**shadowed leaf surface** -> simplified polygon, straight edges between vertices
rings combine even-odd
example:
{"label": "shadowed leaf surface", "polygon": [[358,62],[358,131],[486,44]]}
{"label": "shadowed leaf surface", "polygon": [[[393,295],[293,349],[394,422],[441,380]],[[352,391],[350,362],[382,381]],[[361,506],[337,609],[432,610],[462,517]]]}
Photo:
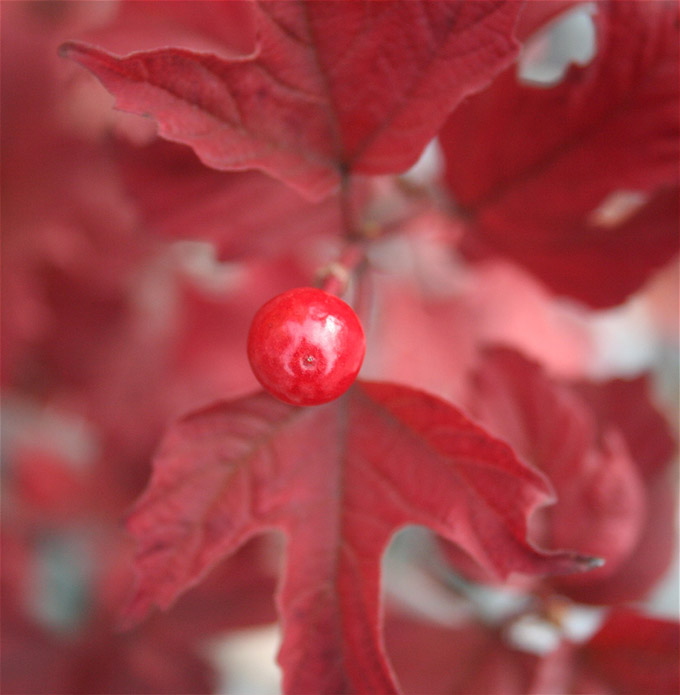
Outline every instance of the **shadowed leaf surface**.
{"label": "shadowed leaf surface", "polygon": [[406,615],[388,614],[386,624],[386,641],[390,655],[394,658],[406,693],[429,693],[445,695],[544,695],[548,693],[576,693],[584,695],[635,695],[641,693],[652,695],[669,695],[679,692],[677,663],[679,628],[676,622],[650,617],[629,609],[615,609],[605,620],[599,631],[586,642],[575,643],[565,639],[554,649],[543,655],[523,651],[512,645],[505,630],[472,620],[459,626],[450,627],[423,621]]}
{"label": "shadowed leaf surface", "polygon": [[466,100],[447,122],[440,135],[446,159],[446,177],[452,193],[471,220],[464,246],[471,258],[500,253],[526,266],[555,292],[573,297],[599,309],[620,303],[678,251],[678,93],[679,75],[677,3],[598,2],[593,20],[596,28],[597,56],[585,67],[571,66],[560,84],[550,87],[527,86],[518,80],[515,67],[505,71],[487,90]]}
{"label": "shadowed leaf surface", "polygon": [[[680,692],[680,673],[677,668],[680,649],[680,626],[678,622],[644,615],[632,609],[617,609],[611,613],[606,622],[585,647],[582,670],[594,673],[606,683],[611,692],[633,695],[637,693],[646,693],[662,695]],[[581,688],[578,692],[587,692]]]}

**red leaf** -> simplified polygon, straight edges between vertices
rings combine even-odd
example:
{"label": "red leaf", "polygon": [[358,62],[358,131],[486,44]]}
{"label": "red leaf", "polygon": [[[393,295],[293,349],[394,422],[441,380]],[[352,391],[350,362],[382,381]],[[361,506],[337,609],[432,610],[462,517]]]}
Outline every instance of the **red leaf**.
{"label": "red leaf", "polygon": [[303,409],[285,405],[264,394],[216,405],[186,417],[169,430],[157,453],[151,483],[129,520],[129,529],[138,540],[139,586],[126,618],[134,623],[154,604],[166,608],[187,588],[199,581],[208,569],[254,534],[273,529],[283,530],[287,539],[287,560],[278,600],[285,635],[279,658],[285,672],[284,684],[286,692],[395,692],[395,686],[381,647],[379,593],[381,555],[395,530],[407,524],[422,524],[463,547],[491,572],[505,576],[511,571],[564,573],[589,567],[590,559],[564,552],[545,554],[526,544],[526,519],[534,509],[550,500],[550,490],[542,477],[521,464],[506,445],[492,438],[443,401],[414,390],[386,384],[358,383],[346,396],[327,406]]}
{"label": "red leaf", "polygon": [[161,624],[165,629],[179,631],[188,640],[190,635],[196,643],[208,635],[218,635],[230,630],[274,623],[277,619],[274,602],[275,581],[274,562],[279,555],[266,543],[267,537],[260,536],[240,548],[238,552],[219,565],[199,585],[181,596],[170,612],[161,616]]}
{"label": "red leaf", "polygon": [[231,260],[241,257],[270,256],[281,254],[306,243],[312,237],[339,236],[342,230],[341,212],[338,196],[332,196],[314,205],[289,187],[259,172],[219,172],[205,167],[188,148],[163,141],[157,141],[147,148],[132,148],[118,142],[117,153],[130,194],[138,204],[145,224],[149,231],[165,239],[195,239],[214,243],[218,257]]}
{"label": "red leaf", "polygon": [[543,656],[521,651],[508,643],[506,630],[473,620],[460,626],[446,627],[404,616],[388,615],[386,626],[386,642],[397,672],[403,680],[405,693],[439,693],[447,695],[491,695],[517,695],[555,693],[581,693],[589,695],[640,695],[673,695],[679,692],[678,673],[679,625],[675,622],[648,617],[628,609],[611,613],[600,629],[588,642],[580,644],[563,639],[558,647]]}
{"label": "red leaf", "polygon": [[600,438],[595,417],[585,404],[567,387],[553,381],[537,366],[511,350],[489,350],[475,377],[470,409],[493,433],[504,438],[529,463],[546,474],[554,486],[558,502],[534,521],[538,538],[552,546],[577,548],[581,552],[596,555],[606,560],[605,566],[578,579],[574,577],[561,580],[567,593],[571,584],[583,585],[611,575],[630,554],[638,541],[643,527],[646,509],[645,492],[641,477],[630,457],[621,433],[605,427]]}
{"label": "red leaf", "polygon": [[337,187],[341,174],[352,171],[374,174],[403,171],[414,163],[452,109],[467,95],[485,86],[517,54],[512,32],[520,3],[488,2],[365,2],[347,3],[307,2],[260,2],[255,6],[259,45],[251,55],[229,59],[209,53],[173,48],[136,52],[121,58],[81,42],[64,44],[63,53],[90,69],[115,96],[120,109],[154,116],[162,137],[191,145],[206,164],[218,169],[235,170],[258,168],[290,184],[312,198],[321,198]]}
{"label": "red leaf", "polygon": [[439,625],[409,616],[388,613],[386,623],[386,644],[405,693],[438,695],[541,695],[574,692],[565,688],[568,676],[562,664],[569,655],[569,649],[560,649],[545,657],[522,651],[509,645],[502,626],[494,627],[472,619],[456,626]]}
{"label": "red leaf", "polygon": [[596,413],[602,429],[614,426],[623,434],[632,457],[644,477],[650,478],[666,468],[676,450],[676,442],[666,419],[654,404],[652,398],[652,385],[649,376],[645,375],[630,380],[618,379],[600,383],[582,382],[574,384],[574,388],[586,399],[591,409]]}
{"label": "red leaf", "polygon": [[629,609],[619,609],[610,615],[607,621],[588,643],[584,661],[587,669],[595,673],[609,684],[612,692],[630,695],[645,693],[652,695],[670,695],[680,692],[680,673],[678,669],[678,656],[680,652],[680,625],[676,622],[645,616]]}
{"label": "red leaf", "polygon": [[677,515],[677,486],[674,478],[675,470],[671,469],[647,481],[645,490],[647,514],[637,542],[613,573],[603,576],[594,573],[590,581],[577,583],[567,578],[553,578],[549,581],[557,591],[583,603],[611,605],[645,598],[667,572],[677,549],[677,533],[674,528]]}
{"label": "red leaf", "polygon": [[[628,556],[612,575],[603,577],[591,576],[589,581],[579,586],[565,578],[566,590],[572,598],[581,602],[611,604],[644,598],[665,573],[674,555],[677,542],[675,527],[677,487],[674,483],[675,472],[671,464],[676,445],[669,424],[652,402],[649,378],[644,376],[629,380],[618,379],[602,383],[582,382],[574,385],[575,390],[586,399],[590,408],[596,415],[601,433],[614,426],[624,436],[631,457],[644,480],[647,511],[639,538]],[[554,579],[553,583],[559,591],[564,591],[560,580]]]}
{"label": "red leaf", "polygon": [[678,250],[678,11],[676,3],[598,2],[596,22],[598,54],[587,67],[572,66],[561,83],[548,89],[519,84],[514,68],[506,71],[487,90],[468,99],[452,116],[440,134],[447,161],[446,177],[456,199],[472,218],[465,246],[471,256],[492,253],[506,255],[525,265],[555,292],[571,296],[597,307],[613,306],[640,287],[649,274],[673,256]]}

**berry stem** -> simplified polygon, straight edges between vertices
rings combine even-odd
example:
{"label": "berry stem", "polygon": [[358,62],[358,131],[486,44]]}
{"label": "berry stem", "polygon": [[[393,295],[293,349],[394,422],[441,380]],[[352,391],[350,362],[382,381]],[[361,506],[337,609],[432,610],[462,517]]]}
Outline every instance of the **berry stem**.
{"label": "berry stem", "polygon": [[357,239],[359,235],[357,231],[355,210],[353,208],[351,193],[351,185],[352,181],[349,176],[344,176],[341,180],[341,186],[339,194],[339,201],[341,222],[344,233],[346,239],[351,240]]}
{"label": "berry stem", "polygon": [[321,268],[318,274],[318,279],[317,283],[324,291],[338,296],[342,295],[346,291],[349,280],[353,272],[365,262],[365,244],[359,241],[348,242],[338,259]]}

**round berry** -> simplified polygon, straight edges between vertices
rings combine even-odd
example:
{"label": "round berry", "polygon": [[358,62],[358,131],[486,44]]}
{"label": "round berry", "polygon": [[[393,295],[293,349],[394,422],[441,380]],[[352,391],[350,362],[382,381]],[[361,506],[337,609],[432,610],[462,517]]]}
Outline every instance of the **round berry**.
{"label": "round berry", "polygon": [[253,319],[248,336],[248,357],[255,376],[265,389],[280,400],[297,405],[316,405],[330,401],[342,395],[354,381],[360,369],[365,354],[365,339],[363,330],[358,318],[350,306],[337,297],[317,288],[303,287],[290,290],[271,299],[258,310]]}

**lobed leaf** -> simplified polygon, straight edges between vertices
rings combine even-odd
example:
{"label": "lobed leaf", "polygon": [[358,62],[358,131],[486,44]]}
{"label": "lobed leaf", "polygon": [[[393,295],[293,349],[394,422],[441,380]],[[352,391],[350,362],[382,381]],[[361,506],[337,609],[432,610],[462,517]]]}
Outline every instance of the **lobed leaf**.
{"label": "lobed leaf", "polygon": [[616,305],[641,286],[648,276],[677,253],[679,133],[678,92],[680,61],[678,54],[678,9],[676,3],[599,2],[593,20],[596,28],[597,55],[584,67],[571,66],[561,83],[551,87],[522,84],[514,68],[506,70],[487,90],[468,99],[451,117],[441,132],[448,186],[469,219],[468,233],[463,245],[470,258],[497,254],[511,258],[528,268],[556,293],[568,295],[596,308]]}
{"label": "lobed leaf", "polygon": [[465,96],[483,87],[517,55],[513,29],[520,3],[443,1],[326,3],[314,0],[307,2],[259,2],[254,7],[258,45],[252,53],[230,57],[178,47],[135,51],[121,57],[86,43],[68,42],[61,52],[91,70],[115,96],[118,109],[152,115],[165,138],[190,145],[206,165],[223,170],[261,169],[317,200],[337,187],[342,175],[350,171],[372,174],[400,172],[412,165],[441,126],[448,114]]}
{"label": "lobed leaf", "polygon": [[526,543],[527,517],[552,497],[544,477],[518,461],[508,446],[490,436],[447,403],[419,391],[394,385],[365,382],[356,384],[343,398],[325,406],[305,409],[284,405],[264,393],[213,406],[183,418],[168,431],[155,458],[152,479],[127,524],[138,543],[137,566],[140,581],[126,617],[130,623],[144,616],[153,604],[165,608],[220,560],[254,535],[277,528],[287,536],[287,557],[277,601],[284,634],[279,660],[284,668],[284,688],[288,693],[397,692],[382,646],[379,594],[381,556],[393,533],[406,524],[423,524],[464,548],[491,572],[504,576],[513,571],[536,573],[569,572],[591,567],[591,559],[565,552],[544,553]]}

